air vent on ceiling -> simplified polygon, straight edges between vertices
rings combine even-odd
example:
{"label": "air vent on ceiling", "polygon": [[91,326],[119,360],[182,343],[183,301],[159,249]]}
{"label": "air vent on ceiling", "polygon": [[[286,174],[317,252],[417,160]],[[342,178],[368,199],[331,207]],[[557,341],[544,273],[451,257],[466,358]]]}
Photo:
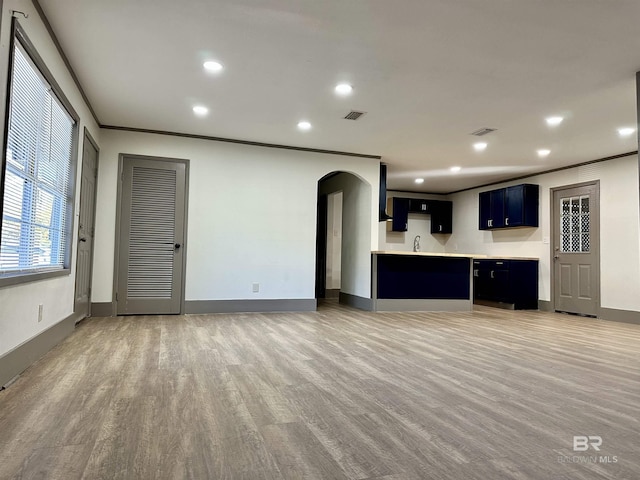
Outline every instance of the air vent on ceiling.
{"label": "air vent on ceiling", "polygon": [[493,128],[489,128],[485,127],[471,133],[471,135],[478,136],[483,136],[492,132],[493,132],[497,130]]}
{"label": "air vent on ceiling", "polygon": [[344,117],[344,119],[353,120],[358,120],[361,116],[365,114],[367,112],[351,111]]}

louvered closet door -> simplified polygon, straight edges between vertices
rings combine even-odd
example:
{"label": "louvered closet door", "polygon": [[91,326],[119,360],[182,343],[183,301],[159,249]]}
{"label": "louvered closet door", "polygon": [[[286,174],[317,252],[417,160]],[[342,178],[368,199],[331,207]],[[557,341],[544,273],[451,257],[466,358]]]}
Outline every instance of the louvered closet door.
{"label": "louvered closet door", "polygon": [[182,282],[184,255],[184,232],[186,181],[186,164],[178,162],[124,156],[122,177],[118,284],[116,301],[118,314],[180,314],[182,295]]}

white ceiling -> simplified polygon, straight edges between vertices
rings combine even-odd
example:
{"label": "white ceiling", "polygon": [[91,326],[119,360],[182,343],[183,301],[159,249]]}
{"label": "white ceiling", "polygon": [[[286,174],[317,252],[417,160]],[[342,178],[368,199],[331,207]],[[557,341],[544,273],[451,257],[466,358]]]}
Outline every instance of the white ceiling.
{"label": "white ceiling", "polygon": [[[636,124],[635,72],[640,70],[640,0],[565,0],[179,0],[39,0],[102,125],[109,125],[168,131],[377,155],[389,164],[389,189],[446,192],[637,150],[637,135],[622,140],[615,129]],[[471,132],[485,126],[498,130],[482,138],[490,145],[482,154],[473,152]],[[201,62],[212,57],[226,66],[220,75],[205,74]],[[336,97],[332,88],[342,80],[351,83],[355,90],[349,98]],[[211,113],[204,119],[196,118],[190,110],[195,103],[207,105]],[[561,114],[566,120],[554,130],[545,125],[545,116]],[[359,121],[341,119],[352,109],[368,112]],[[299,132],[295,125],[303,118],[314,124],[309,132]],[[548,148],[553,152],[543,161],[535,155],[538,148]],[[453,164],[463,168],[457,175],[448,170]],[[422,187],[412,182],[415,177],[425,177]]]}

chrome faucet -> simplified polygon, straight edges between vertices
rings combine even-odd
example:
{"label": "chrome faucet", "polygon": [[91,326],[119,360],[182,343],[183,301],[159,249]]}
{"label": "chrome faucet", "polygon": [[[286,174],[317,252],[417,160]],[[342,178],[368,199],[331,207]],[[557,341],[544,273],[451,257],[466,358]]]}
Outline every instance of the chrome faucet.
{"label": "chrome faucet", "polygon": [[413,251],[415,252],[419,252],[420,250],[420,237],[418,234],[414,239],[413,247]]}

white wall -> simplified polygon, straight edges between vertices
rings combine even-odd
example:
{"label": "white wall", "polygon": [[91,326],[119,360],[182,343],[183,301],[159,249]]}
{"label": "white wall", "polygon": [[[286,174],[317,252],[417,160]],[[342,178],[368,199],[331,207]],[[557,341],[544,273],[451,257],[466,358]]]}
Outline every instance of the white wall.
{"label": "white wall", "polygon": [[[101,154],[98,188],[96,243],[93,280],[93,302],[111,302],[113,283],[118,161],[121,153],[188,159],[190,163],[186,279],[186,300],[257,299],[302,299],[315,297],[315,263],[317,192],[318,181],[331,171],[342,170],[356,173],[371,185],[379,185],[379,164],[377,160],[252,146],[163,135],[103,130],[101,134]],[[369,206],[362,220],[370,223],[377,215],[377,190],[369,189]],[[366,251],[377,248],[377,225],[368,226]],[[251,283],[260,283],[260,293],[252,293]]]}
{"label": "white wall", "polygon": [[341,281],[341,265],[342,259],[341,255],[342,247],[342,222],[343,200],[343,194],[341,191],[328,195],[327,222],[327,251],[326,274],[326,289],[340,289]]}
{"label": "white wall", "polygon": [[[378,200],[378,184],[373,183],[367,184],[361,179],[350,173],[342,173],[320,183],[320,193],[326,194],[339,191],[343,192],[342,216],[341,273],[340,292],[366,298],[371,298],[371,256],[372,240],[377,242],[377,237],[372,234],[377,232]],[[367,214],[372,208],[376,211],[373,217]],[[376,189],[370,186],[376,184]]]}
{"label": "white wall", "polygon": [[[387,231],[387,222],[380,222],[378,231],[379,239],[379,246],[380,250],[391,251],[413,251],[414,239],[418,234],[420,237],[420,250],[423,252],[444,253],[450,240],[450,235],[434,235],[430,233],[431,223],[431,215],[410,213],[408,217],[408,230],[405,232],[397,232]],[[410,192],[387,191],[387,199],[394,197],[427,199],[440,200],[448,200],[450,198],[436,195],[419,194]],[[456,213],[454,204],[454,218]]]}
{"label": "white wall", "polygon": [[[99,143],[99,130],[38,15],[31,1],[21,0],[5,0],[2,4],[0,32],[0,85],[2,85],[0,99],[0,131],[3,131],[5,96],[5,85],[7,85],[9,46],[11,35],[11,10],[17,10],[28,14],[28,19],[18,16],[20,23],[49,70],[80,117],[79,129],[78,166],[76,181],[75,228],[71,242],[74,247],[70,275],[21,285],[0,288],[0,357],[4,354],[59,322],[73,313],[75,281],[75,247],[77,240],[81,154],[83,146],[83,131],[86,126],[94,139]],[[38,321],[38,304],[43,304],[43,320]]]}
{"label": "white wall", "polygon": [[[640,311],[640,255],[638,157],[635,155],[528,178],[524,180],[459,193],[450,196],[454,203],[453,232],[446,251],[454,251],[449,247],[457,244],[459,252],[496,255],[536,257],[540,259],[539,286],[539,299],[550,301],[551,256],[549,244],[544,243],[545,238],[550,238],[551,230],[550,189],[567,185],[594,180],[600,180],[600,235],[601,269],[601,306],[605,308]],[[540,227],[498,231],[479,231],[478,226],[478,192],[524,182],[540,185]]]}

